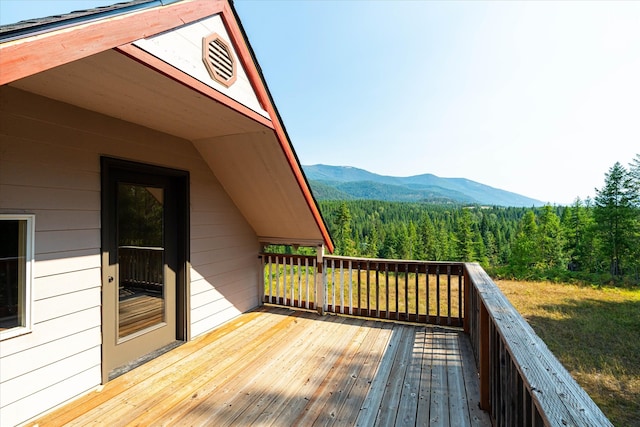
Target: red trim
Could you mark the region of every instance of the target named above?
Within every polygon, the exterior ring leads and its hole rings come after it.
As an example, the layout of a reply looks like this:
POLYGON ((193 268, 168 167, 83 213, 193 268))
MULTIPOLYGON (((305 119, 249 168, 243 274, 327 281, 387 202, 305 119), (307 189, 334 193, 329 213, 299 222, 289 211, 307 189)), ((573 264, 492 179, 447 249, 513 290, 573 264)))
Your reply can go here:
POLYGON ((99 21, 80 25, 9 42, 0 45, 0 85, 8 83, 46 70, 67 63, 125 44, 163 32, 218 13, 229 8, 224 0, 193 0, 157 7, 99 21))
POLYGON ((197 91, 203 95, 228 107, 233 109, 267 127, 273 129, 273 124, 270 120, 231 98, 219 92, 207 85, 170 65, 132 44, 128 44, 115 48, 115 50, 160 73, 168 77, 177 82, 197 91))
POLYGON ((279 120, 265 88, 246 44, 238 42, 245 40, 235 19, 233 12, 228 4, 225 4, 222 11, 221 16, 241 62, 261 104, 270 115, 278 140, 301 190, 319 228, 323 237, 325 244, 329 252, 333 253, 334 247, 329 233, 315 201, 307 184, 283 127, 279 120))

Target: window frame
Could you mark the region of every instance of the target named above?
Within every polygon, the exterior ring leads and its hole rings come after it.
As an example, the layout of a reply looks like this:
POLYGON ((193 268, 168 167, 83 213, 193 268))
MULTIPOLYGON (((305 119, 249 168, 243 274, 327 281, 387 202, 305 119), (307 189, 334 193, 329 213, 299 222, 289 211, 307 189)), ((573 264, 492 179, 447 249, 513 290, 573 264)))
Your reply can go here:
POLYGON ((6 221, 10 220, 17 221, 25 221, 25 226, 24 241, 19 241, 18 246, 25 245, 24 280, 23 289, 19 289, 22 293, 21 297, 23 305, 21 308, 21 322, 22 324, 0 332, 0 341, 30 333, 32 332, 33 324, 32 314, 33 298, 32 288, 33 276, 32 272, 34 263, 35 231, 35 215, 31 214, 8 214, 0 213, 0 221, 6 221))

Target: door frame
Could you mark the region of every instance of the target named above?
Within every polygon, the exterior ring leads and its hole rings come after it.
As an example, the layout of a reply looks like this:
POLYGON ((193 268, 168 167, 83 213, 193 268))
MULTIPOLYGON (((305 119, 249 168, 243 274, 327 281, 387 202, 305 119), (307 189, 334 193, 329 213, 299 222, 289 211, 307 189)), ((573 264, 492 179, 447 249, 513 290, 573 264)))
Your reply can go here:
MULTIPOLYGON (((176 186, 176 221, 177 241, 176 250, 177 260, 176 283, 176 340, 185 342, 190 340, 190 253, 190 203, 189 172, 181 170, 110 157, 101 156, 101 285, 101 298, 103 310, 101 317, 101 326, 102 344, 106 338, 104 319, 105 319, 104 306, 109 278, 109 266, 117 263, 114 252, 110 247, 110 241, 112 230, 112 218, 113 210, 109 207, 114 204, 110 199, 110 181, 114 173, 129 172, 163 176, 171 179, 176 186)), ((105 361, 105 346, 102 345, 101 367, 103 384, 109 381, 109 370, 105 361)), ((154 356, 159 356, 163 352, 155 352, 154 356)), ((170 346, 167 350, 174 348, 170 346)))

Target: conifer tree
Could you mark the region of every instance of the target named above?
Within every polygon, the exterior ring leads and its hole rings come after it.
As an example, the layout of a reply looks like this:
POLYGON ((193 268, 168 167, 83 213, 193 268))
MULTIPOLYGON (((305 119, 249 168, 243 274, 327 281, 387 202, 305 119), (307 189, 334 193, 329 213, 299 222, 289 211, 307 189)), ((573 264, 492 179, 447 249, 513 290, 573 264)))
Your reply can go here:
POLYGON ((472 219, 469 209, 463 209, 458 221, 456 233, 457 253, 457 260, 466 262, 474 260, 474 234, 472 228, 472 219))
POLYGON ((634 216, 632 180, 628 172, 620 163, 616 162, 605 175, 605 183, 601 190, 596 189, 594 216, 596 223, 596 229, 601 241, 601 250, 603 257, 607 259, 609 270, 612 276, 622 275, 624 264, 633 251, 632 237, 635 233, 636 222, 634 216))
POLYGON ((336 218, 337 233, 336 234, 336 251, 337 255, 352 256, 356 255, 355 244, 352 235, 351 222, 352 218, 351 213, 346 203, 344 201, 340 206, 338 214, 336 218))
POLYGON ((515 270, 517 276, 528 274, 528 270, 533 269, 537 262, 537 249, 536 245, 537 229, 536 217, 533 211, 529 209, 519 223, 519 230, 517 234, 513 245, 510 263, 515 270))
POLYGON ((550 205, 545 205, 542 210, 539 217, 536 242, 537 242, 537 265, 538 269, 545 270, 564 267, 563 252, 563 240, 561 232, 560 221, 553 209, 550 205))

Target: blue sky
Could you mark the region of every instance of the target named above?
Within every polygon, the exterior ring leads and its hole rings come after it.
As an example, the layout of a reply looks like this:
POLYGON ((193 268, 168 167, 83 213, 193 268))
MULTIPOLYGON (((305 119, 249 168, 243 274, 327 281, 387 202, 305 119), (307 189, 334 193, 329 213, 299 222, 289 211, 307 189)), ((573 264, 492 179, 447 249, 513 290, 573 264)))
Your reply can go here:
MULTIPOLYGON (((626 166, 640 149, 640 2, 540 2, 300 1, 236 0, 236 7, 301 162, 356 166, 381 174, 403 176, 430 173, 445 177, 462 177, 552 203, 571 203, 575 197, 594 197, 594 187, 602 187, 605 172, 618 160, 626 166)), ((22 10, 26 17, 42 16, 114 2, 0 0, 0 21, 11 22, 11 10, 22 10)))

